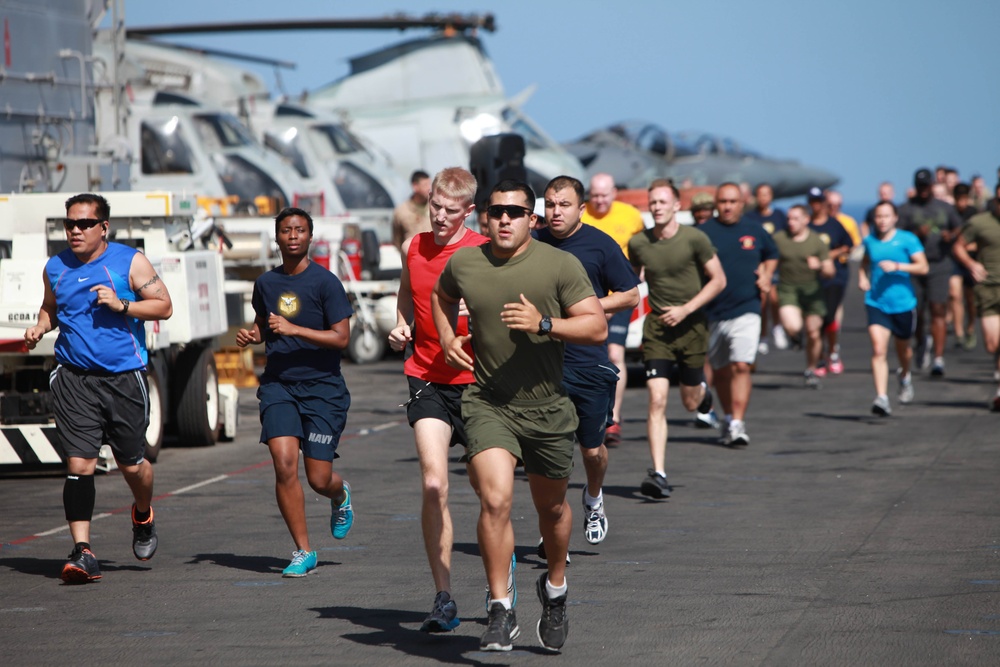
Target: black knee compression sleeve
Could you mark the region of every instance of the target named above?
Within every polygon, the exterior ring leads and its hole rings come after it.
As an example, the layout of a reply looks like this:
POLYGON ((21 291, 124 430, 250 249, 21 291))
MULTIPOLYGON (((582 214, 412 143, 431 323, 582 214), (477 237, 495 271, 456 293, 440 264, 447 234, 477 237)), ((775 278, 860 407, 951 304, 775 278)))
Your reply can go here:
POLYGON ((67 521, 91 521, 95 503, 95 490, 94 475, 68 475, 64 484, 63 501, 67 521))

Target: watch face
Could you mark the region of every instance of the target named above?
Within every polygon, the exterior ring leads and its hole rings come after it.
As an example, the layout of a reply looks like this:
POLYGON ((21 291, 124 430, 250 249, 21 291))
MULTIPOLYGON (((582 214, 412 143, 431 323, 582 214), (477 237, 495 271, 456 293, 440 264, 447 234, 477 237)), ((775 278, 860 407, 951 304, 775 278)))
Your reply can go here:
POLYGON ((551 332, 552 326, 552 322, 550 317, 546 316, 541 319, 539 330, 540 334, 547 334, 551 332))

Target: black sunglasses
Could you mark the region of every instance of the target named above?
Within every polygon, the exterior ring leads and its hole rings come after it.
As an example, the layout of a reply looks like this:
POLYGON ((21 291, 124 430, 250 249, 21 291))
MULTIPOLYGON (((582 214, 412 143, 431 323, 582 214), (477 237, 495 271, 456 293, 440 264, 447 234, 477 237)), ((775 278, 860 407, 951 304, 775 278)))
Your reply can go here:
POLYGON ((63 222, 65 229, 68 231, 76 227, 82 230, 87 230, 104 222, 103 220, 97 219, 73 219, 65 218, 63 222))
POLYGON ((516 205, 490 205, 487 209, 488 218, 499 219, 506 213, 509 219, 513 220, 533 213, 532 209, 516 205))

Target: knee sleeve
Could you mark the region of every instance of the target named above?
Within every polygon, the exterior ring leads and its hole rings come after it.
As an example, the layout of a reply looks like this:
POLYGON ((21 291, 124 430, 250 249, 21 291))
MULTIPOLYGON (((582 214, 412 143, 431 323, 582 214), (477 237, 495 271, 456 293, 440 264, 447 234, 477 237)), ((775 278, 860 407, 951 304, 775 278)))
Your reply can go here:
POLYGON ((93 475, 68 475, 64 485, 63 498, 65 513, 67 521, 91 521, 95 503, 95 484, 93 475))

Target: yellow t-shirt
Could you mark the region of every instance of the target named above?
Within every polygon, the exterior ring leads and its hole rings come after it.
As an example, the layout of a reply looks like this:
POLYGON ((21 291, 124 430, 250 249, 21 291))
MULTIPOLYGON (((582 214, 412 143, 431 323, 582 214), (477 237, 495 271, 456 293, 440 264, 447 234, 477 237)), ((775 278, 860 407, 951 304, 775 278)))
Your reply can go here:
POLYGON ((840 213, 835 217, 841 224, 847 232, 851 238, 854 246, 858 245, 862 242, 858 223, 853 217, 844 213, 840 213))
POLYGON ((582 216, 582 221, 595 227, 612 237, 619 245, 624 253, 628 256, 628 242, 636 234, 645 229, 641 212, 631 205, 618 201, 614 201, 608 213, 600 218, 595 217, 588 203, 582 216))

